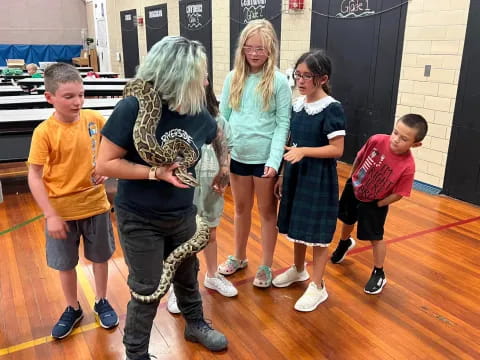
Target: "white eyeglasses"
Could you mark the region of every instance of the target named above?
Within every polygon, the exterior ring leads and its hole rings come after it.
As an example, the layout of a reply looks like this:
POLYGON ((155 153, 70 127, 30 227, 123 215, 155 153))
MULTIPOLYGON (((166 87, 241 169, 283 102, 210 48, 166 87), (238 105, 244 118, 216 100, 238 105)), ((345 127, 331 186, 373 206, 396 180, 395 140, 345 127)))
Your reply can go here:
POLYGON ((251 54, 255 53, 258 55, 266 55, 266 53, 267 53, 265 48, 261 47, 244 46, 243 49, 246 55, 247 54, 251 54))

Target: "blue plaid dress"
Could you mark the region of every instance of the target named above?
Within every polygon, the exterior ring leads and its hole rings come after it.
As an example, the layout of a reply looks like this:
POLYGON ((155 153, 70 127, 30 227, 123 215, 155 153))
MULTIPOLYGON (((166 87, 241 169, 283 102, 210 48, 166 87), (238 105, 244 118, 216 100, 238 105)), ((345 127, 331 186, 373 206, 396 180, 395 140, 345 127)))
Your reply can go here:
MULTIPOLYGON (((279 232, 287 235, 290 240, 312 246, 329 246, 335 230, 338 213, 338 179, 336 167, 336 160, 332 158, 315 158, 305 157, 299 163, 293 164, 285 162, 284 177, 278 221, 279 232)), ((329 144, 329 140, 337 136, 345 136, 345 119, 343 109, 339 102, 329 96, 312 103, 305 103, 304 98, 298 99, 293 106, 290 128, 290 144, 299 147, 321 147, 329 144)))

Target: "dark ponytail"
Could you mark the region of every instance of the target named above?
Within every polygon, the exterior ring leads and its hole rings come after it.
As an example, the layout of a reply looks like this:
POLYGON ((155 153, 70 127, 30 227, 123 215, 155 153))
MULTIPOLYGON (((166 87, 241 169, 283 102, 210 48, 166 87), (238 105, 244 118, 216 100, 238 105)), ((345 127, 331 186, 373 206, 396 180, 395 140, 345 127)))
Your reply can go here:
POLYGON ((206 103, 207 109, 210 114, 213 118, 217 117, 219 113, 219 103, 214 92, 212 83, 209 74, 208 76, 208 84, 205 89, 206 97, 206 103))

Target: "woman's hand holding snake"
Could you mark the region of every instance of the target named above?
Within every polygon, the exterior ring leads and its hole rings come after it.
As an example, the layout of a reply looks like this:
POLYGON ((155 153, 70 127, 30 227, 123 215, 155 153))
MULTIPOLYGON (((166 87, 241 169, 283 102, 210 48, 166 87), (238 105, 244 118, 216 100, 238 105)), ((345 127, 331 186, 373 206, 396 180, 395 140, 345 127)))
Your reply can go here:
POLYGON ((179 167, 179 163, 175 163, 170 165, 162 166, 157 167, 155 174, 155 175, 158 180, 162 180, 170 183, 176 187, 181 188, 189 188, 190 186, 185 184, 174 174, 174 170, 179 167))

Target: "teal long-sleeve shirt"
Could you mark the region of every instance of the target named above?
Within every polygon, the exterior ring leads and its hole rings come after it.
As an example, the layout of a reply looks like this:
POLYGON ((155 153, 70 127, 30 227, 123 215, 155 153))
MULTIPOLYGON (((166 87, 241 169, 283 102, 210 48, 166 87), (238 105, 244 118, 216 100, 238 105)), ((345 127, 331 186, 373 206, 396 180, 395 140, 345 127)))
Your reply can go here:
POLYGON ((276 70, 274 80, 274 92, 270 101, 270 106, 267 111, 263 111, 263 97, 256 89, 261 79, 262 73, 250 74, 245 83, 239 110, 231 109, 229 102, 231 81, 233 72, 228 73, 224 83, 220 104, 220 112, 229 123, 231 129, 232 143, 231 157, 236 161, 247 164, 258 164, 265 163, 265 166, 271 167, 278 171, 282 159, 290 125, 291 99, 291 91, 286 76, 276 70))

